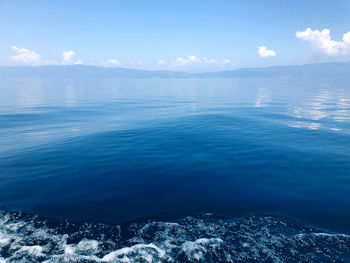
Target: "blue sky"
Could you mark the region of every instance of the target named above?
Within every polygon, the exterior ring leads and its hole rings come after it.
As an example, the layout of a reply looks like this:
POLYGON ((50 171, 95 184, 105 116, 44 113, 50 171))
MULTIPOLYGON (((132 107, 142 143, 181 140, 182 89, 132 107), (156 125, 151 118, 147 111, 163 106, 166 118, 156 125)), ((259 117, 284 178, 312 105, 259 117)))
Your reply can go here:
POLYGON ((265 1, 261 0, 191 1, 165 1, 120 1, 58 0, 54 1, 34 0, 0 0, 0 65, 14 65, 83 64, 153 69, 192 70, 216 70, 267 66, 350 60, 350 34, 346 35, 350 30, 350 1, 346 0, 273 0, 265 1))

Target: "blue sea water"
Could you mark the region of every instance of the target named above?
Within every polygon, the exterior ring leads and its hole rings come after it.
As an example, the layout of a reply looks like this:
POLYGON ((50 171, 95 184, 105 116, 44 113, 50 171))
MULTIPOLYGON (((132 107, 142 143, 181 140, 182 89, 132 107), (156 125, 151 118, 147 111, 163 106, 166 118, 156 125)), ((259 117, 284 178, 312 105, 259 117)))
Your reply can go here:
POLYGON ((350 79, 273 78, 237 79, 82 79, 26 78, 0 81, 0 204, 3 208, 0 217, 0 260, 16 261, 79 262, 217 262, 347 262, 350 258, 350 188, 350 79))

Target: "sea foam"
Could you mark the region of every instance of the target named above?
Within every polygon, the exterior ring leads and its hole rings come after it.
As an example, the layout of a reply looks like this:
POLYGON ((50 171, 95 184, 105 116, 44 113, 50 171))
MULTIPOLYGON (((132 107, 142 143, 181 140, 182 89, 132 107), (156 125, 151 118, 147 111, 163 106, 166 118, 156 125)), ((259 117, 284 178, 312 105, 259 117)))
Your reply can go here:
POLYGON ((350 257, 350 236, 342 234, 326 233, 294 222, 284 218, 254 215, 236 219, 221 218, 208 214, 187 217, 170 222, 150 221, 129 224, 122 227, 103 224, 89 223, 79 224, 68 221, 57 221, 21 213, 0 212, 0 263, 39 262, 52 263, 57 262, 102 262, 130 263, 138 262, 264 262, 348 262, 350 257))

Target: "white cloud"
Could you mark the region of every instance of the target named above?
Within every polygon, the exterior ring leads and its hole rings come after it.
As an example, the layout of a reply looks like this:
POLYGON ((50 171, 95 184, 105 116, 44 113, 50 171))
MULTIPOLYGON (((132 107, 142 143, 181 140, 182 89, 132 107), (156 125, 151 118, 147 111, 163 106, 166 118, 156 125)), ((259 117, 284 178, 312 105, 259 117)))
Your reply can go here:
MULTIPOLYGON (((186 57, 179 57, 174 60, 175 61, 170 62, 175 65, 185 66, 186 65, 198 63, 211 64, 218 64, 216 65, 224 64, 229 65, 227 64, 232 64, 231 60, 227 58, 220 61, 213 58, 206 58, 208 57, 199 58, 193 55, 189 55, 186 57)), ((167 61, 159 60, 158 59, 158 64, 160 65, 164 65, 166 62, 167 61)))
POLYGON ((201 61, 196 57, 197 56, 192 55, 188 55, 188 61, 189 61, 193 63, 196 63, 201 61))
POLYGON ((324 53, 330 56, 337 55, 345 55, 350 54, 350 31, 343 35, 342 41, 335 41, 331 39, 330 33, 330 29, 323 29, 322 31, 316 30, 311 30, 311 28, 308 28, 304 31, 296 31, 296 37, 304 41, 309 43, 312 49, 318 52, 324 53))
POLYGON ((164 60, 159 60, 156 62, 160 65, 165 65, 168 63, 164 60))
POLYGON ((218 62, 214 59, 209 59, 205 57, 203 59, 205 63, 212 64, 214 64, 218 62))
POLYGON ((109 65, 114 66, 122 64, 121 63, 121 62, 115 59, 108 59, 107 61, 106 59, 106 64, 109 65))
POLYGON ((202 61, 195 56, 193 55, 188 55, 187 58, 184 58, 180 57, 176 59, 174 64, 186 65, 187 64, 198 63, 202 61))
POLYGON ((74 62, 74 64, 79 65, 83 64, 83 61, 80 59, 78 59, 78 60, 74 62))
POLYGON ((37 65, 40 64, 40 59, 41 61, 40 55, 34 51, 24 48, 19 48, 15 46, 12 46, 12 50, 13 50, 18 54, 16 55, 11 57, 11 60, 15 61, 15 62, 33 65, 37 65))
POLYGON ((75 52, 71 50, 69 51, 65 51, 62 53, 63 61, 69 63, 71 62, 73 57, 75 56, 75 52))
POLYGON ((39 54, 34 51, 30 50, 26 48, 19 48, 15 46, 11 46, 12 50, 16 52, 17 54, 9 58, 13 61, 19 64, 24 64, 36 66, 41 65, 64 65, 79 64, 83 64, 83 60, 79 59, 74 60, 75 54, 76 54, 74 50, 64 51, 62 54, 62 59, 61 61, 53 60, 43 60, 39 54))
POLYGON ((71 50, 67 51, 64 51, 62 54, 62 64, 66 65, 73 64, 83 64, 83 62, 79 59, 75 61, 73 61, 73 59, 75 55, 75 51, 71 50))
POLYGON ((259 50, 257 51, 260 56, 260 57, 265 58, 273 56, 276 56, 276 52, 273 50, 269 50, 265 47, 267 46, 261 46, 257 49, 259 50))

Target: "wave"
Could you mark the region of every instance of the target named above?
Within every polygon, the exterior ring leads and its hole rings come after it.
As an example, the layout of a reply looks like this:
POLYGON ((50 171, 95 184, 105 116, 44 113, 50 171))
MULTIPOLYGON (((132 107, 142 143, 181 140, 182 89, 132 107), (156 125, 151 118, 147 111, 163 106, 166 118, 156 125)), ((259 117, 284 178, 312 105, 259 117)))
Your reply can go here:
POLYGON ((168 222, 151 220, 121 225, 112 225, 101 223, 76 223, 68 221, 59 221, 22 213, 13 213, 1 211, 0 216, 0 263, 15 262, 43 262, 48 263, 61 262, 114 262, 118 263, 137 262, 280 262, 350 262, 350 236, 342 234, 329 233, 305 226, 285 218, 259 215, 250 215, 242 218, 230 219, 220 217, 210 214, 202 214, 183 218, 168 222))

